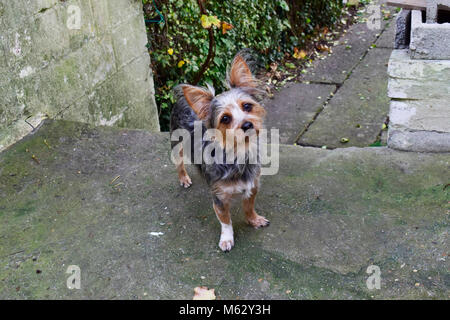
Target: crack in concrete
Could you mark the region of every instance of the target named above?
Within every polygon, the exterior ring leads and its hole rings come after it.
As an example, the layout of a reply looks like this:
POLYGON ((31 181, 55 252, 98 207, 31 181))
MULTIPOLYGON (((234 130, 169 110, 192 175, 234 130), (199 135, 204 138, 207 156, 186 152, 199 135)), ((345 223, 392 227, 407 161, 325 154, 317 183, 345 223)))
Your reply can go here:
POLYGON ((405 98, 391 98, 391 101, 405 102, 406 101, 422 101, 423 99, 406 98, 405 98))
MULTIPOLYGON (((294 142, 295 144, 299 144, 299 142, 299 141, 305 132, 306 133, 310 127, 315 121, 320 114, 325 108, 340 88, 340 85, 336 85, 336 89, 330 94, 326 100, 322 105, 316 112, 313 118, 305 125, 303 130, 297 135, 294 142)), ((302 144, 300 144, 300 145, 304 145, 302 144)))

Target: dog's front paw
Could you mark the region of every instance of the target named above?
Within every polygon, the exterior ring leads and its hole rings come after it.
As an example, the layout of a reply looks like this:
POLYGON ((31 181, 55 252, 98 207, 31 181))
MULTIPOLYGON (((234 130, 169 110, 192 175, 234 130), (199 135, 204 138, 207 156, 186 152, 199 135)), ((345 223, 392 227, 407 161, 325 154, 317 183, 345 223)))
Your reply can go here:
POLYGON ((248 224, 249 224, 255 228, 257 229, 260 228, 268 226, 270 223, 270 221, 266 219, 266 218, 262 216, 257 215, 253 218, 249 219, 247 219, 248 224))
POLYGON ((233 248, 234 244, 234 239, 222 240, 222 238, 219 242, 219 246, 223 252, 228 252, 233 248))
POLYGON ((184 187, 185 188, 189 188, 192 184, 192 182, 189 176, 187 175, 183 175, 185 176, 180 177, 179 182, 180 180, 180 185, 184 187))
POLYGON ((234 234, 232 226, 230 221, 230 224, 227 224, 221 223, 221 234, 219 243, 219 247, 220 247, 222 251, 227 252, 231 250, 233 248, 234 244, 234 234))

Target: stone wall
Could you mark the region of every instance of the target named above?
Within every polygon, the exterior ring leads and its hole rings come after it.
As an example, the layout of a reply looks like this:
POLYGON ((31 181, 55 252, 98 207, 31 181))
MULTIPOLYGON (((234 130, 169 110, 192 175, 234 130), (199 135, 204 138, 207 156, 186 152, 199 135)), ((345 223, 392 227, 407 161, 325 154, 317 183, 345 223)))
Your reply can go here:
MULTIPOLYGON (((423 23, 424 13, 418 10, 402 10, 397 19, 396 48, 392 53, 389 63, 388 72, 389 76, 388 95, 391 100, 390 106, 388 138, 388 146, 392 148, 407 151, 430 152, 450 152, 450 44, 449 40, 450 30, 450 23, 423 23)), ((436 10, 436 5, 445 2, 442 0, 428 0, 427 5, 433 5, 436 10)), ((427 16, 432 22, 436 20, 436 12, 431 17, 427 16)))
POLYGON ((146 129, 158 131, 159 127, 149 55, 146 47, 147 39, 141 0, 0 0, 0 151, 27 134, 45 118, 63 119, 86 122, 98 125, 103 125, 146 129))
POLYGON ((408 151, 431 152, 450 152, 450 60, 415 60, 410 58, 410 53, 406 50, 394 50, 390 58, 388 71, 389 75, 388 95, 391 99, 388 146, 392 148, 408 151))

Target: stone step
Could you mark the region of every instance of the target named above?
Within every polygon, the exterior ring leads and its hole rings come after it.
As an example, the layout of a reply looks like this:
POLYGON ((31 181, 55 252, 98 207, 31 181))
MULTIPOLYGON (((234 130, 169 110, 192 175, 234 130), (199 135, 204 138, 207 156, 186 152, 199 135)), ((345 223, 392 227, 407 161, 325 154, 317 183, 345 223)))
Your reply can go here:
POLYGON ((388 89, 388 97, 395 99, 442 99, 442 101, 449 101, 450 97, 450 60, 415 60, 410 58, 407 50, 394 50, 389 61, 388 73, 390 78, 388 89))
POLYGON ((45 123, 39 130, 0 154, 0 299, 192 299, 194 287, 205 285, 214 289, 220 299, 447 299, 448 287, 445 281, 449 269, 448 250, 448 210, 450 171, 450 154, 426 154, 396 151, 386 148, 354 148, 331 150, 280 145, 280 171, 275 175, 262 177, 261 189, 256 202, 257 211, 272 221, 268 228, 256 231, 246 225, 238 201, 232 210, 236 247, 226 255, 217 246, 220 228, 213 211, 209 192, 200 175, 188 166, 194 185, 187 190, 179 186, 175 169, 169 158, 169 134, 105 127, 94 127, 74 122, 54 121, 45 123), (81 290, 69 290, 66 285, 68 265, 78 265, 81 271, 81 290), (381 290, 369 290, 366 285, 367 269, 372 264, 381 269, 381 290))
POLYGON ((450 109, 449 105, 441 100, 403 100, 397 101, 393 100, 391 103, 391 107, 389 116, 390 122, 390 128, 395 129, 408 129, 417 131, 424 130, 440 132, 446 132, 450 133, 450 109))
POLYGON ((417 60, 411 59, 407 50, 394 50, 390 58, 388 72, 389 76, 388 95, 391 99, 390 122, 388 136, 388 143, 389 147, 407 151, 434 152, 450 152, 450 60, 417 60))

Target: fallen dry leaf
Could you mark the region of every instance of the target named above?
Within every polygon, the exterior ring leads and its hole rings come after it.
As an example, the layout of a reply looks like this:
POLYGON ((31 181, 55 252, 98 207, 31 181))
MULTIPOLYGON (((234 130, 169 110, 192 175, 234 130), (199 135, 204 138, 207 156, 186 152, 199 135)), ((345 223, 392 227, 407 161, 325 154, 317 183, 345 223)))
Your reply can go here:
POLYGON ((215 300, 216 298, 215 294, 214 289, 209 289, 206 287, 202 287, 196 287, 194 290, 194 295, 193 300, 215 300))
POLYGON ((330 49, 327 45, 319 44, 318 43, 317 48, 318 50, 322 51, 326 51, 330 52, 330 49))
POLYGON ((294 58, 299 59, 305 59, 307 55, 307 52, 304 50, 299 50, 298 48, 294 48, 294 58))
POLYGON ((231 24, 226 22, 222 22, 222 34, 226 34, 229 30, 233 29, 235 27, 231 24))
POLYGON ((272 72, 275 72, 277 70, 278 66, 278 64, 274 62, 273 61, 270 65, 270 70, 271 68, 272 72))

